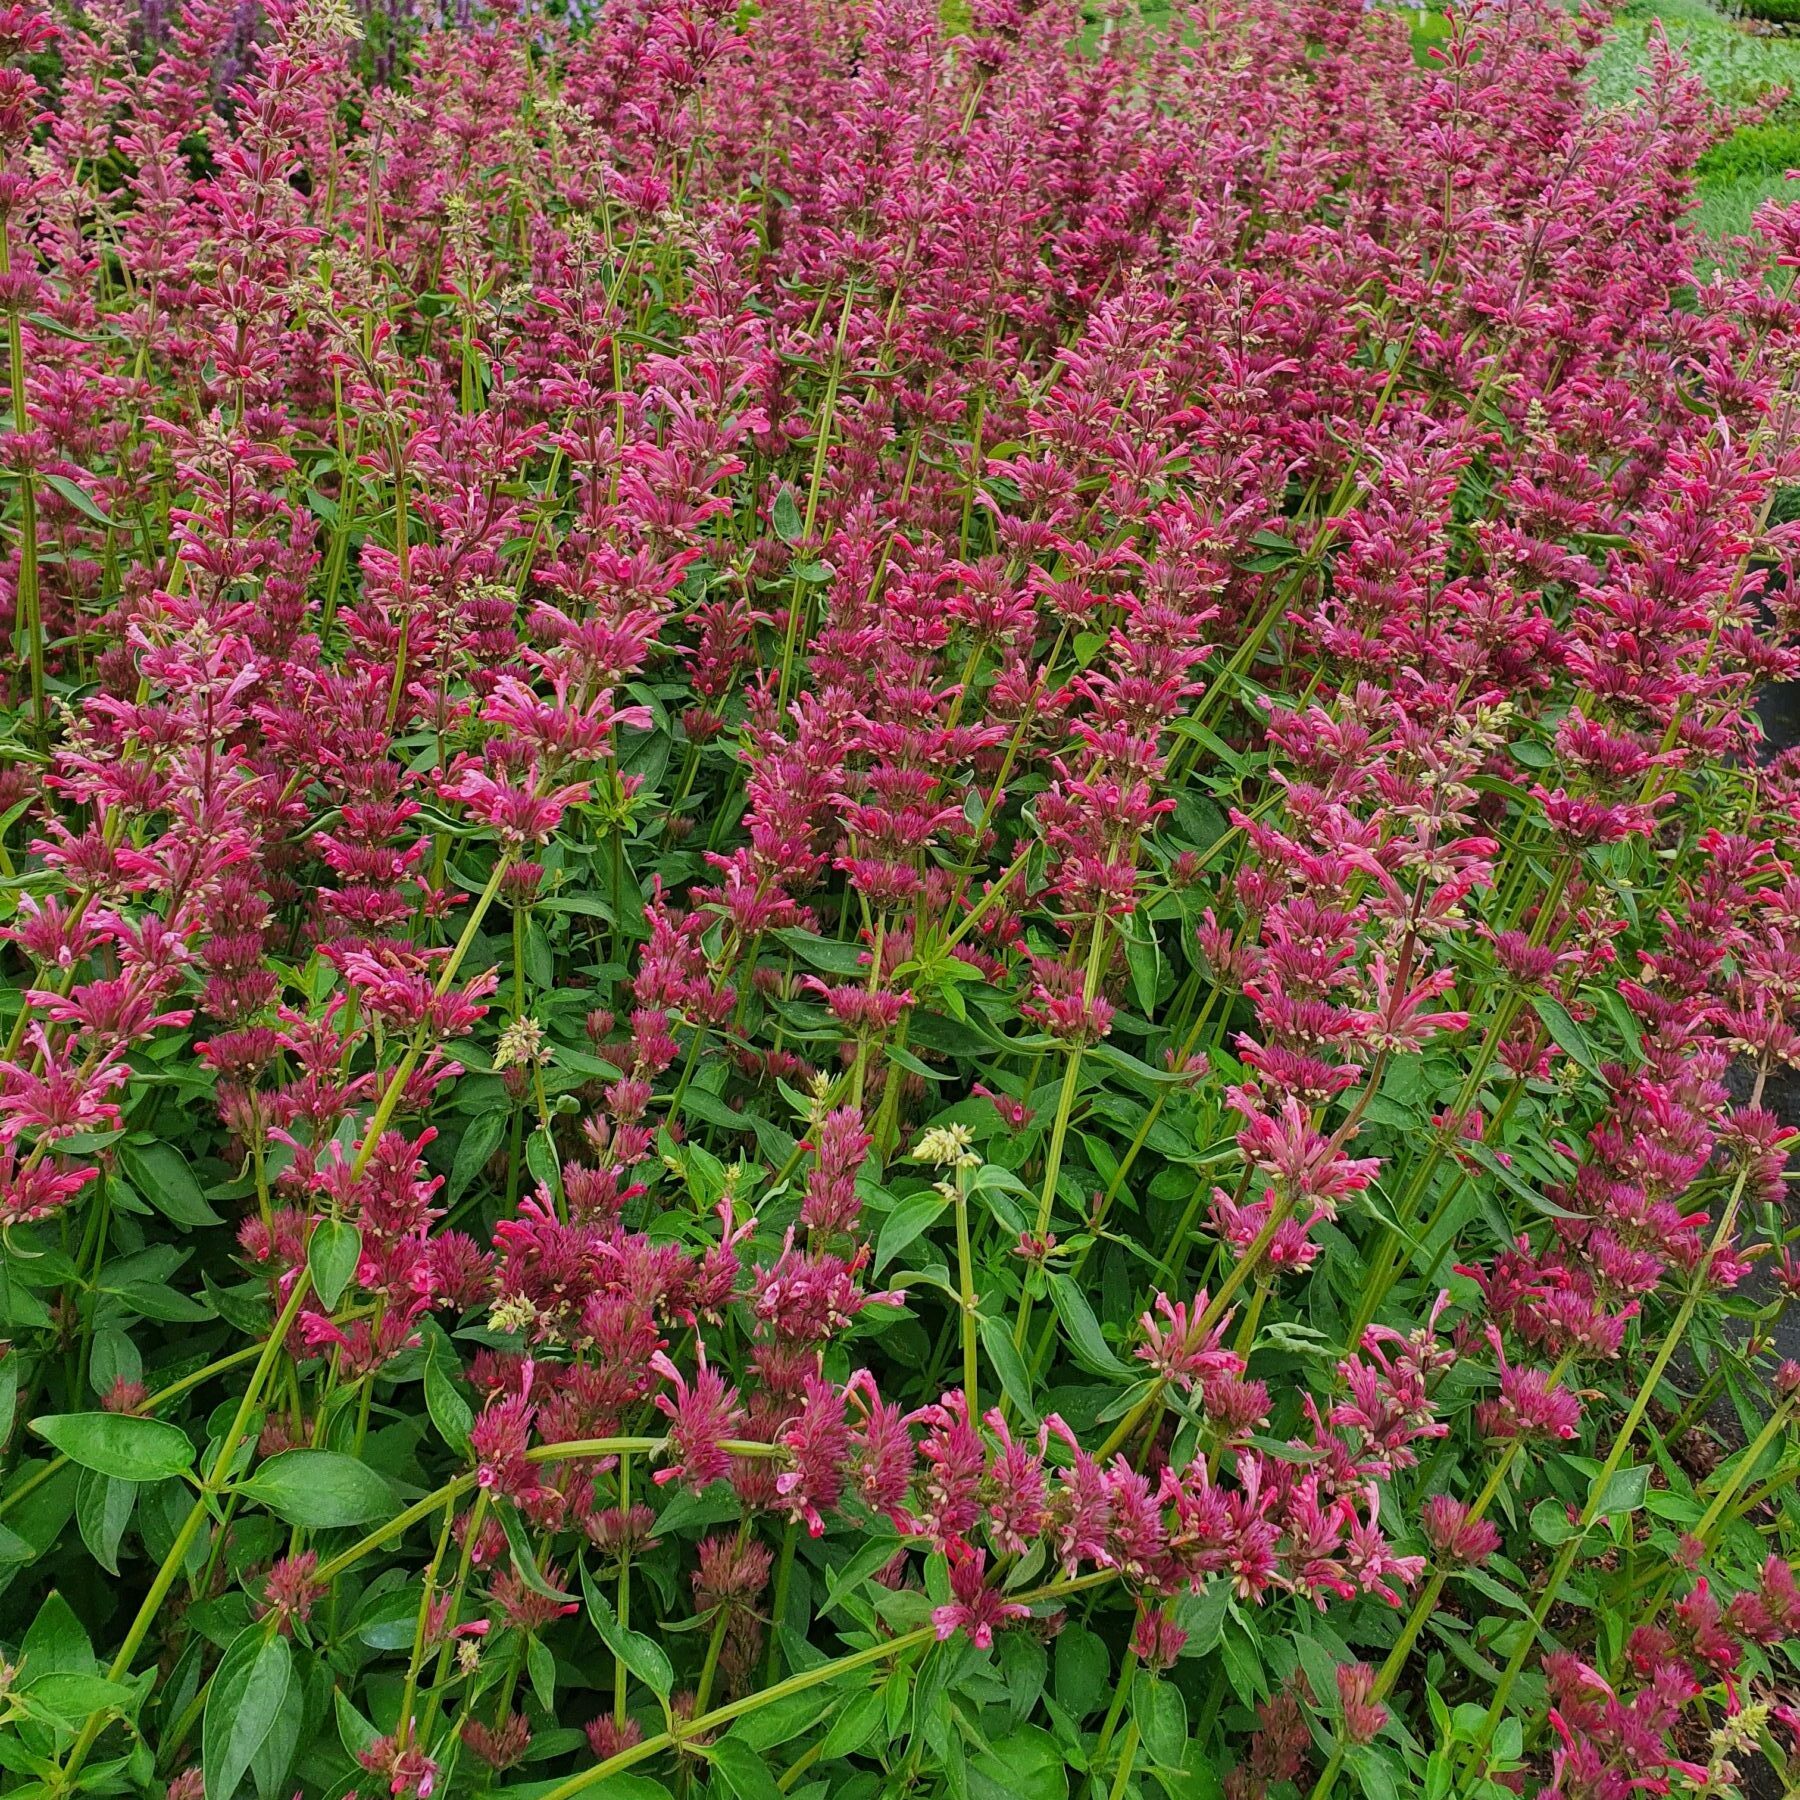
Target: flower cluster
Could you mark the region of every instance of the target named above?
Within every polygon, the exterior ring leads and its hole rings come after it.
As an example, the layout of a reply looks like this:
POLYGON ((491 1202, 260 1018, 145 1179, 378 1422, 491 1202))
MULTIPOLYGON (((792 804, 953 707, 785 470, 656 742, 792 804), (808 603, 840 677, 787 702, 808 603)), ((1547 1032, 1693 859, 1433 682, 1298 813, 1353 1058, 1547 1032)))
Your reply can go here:
POLYGON ((1589 1800, 1800 1781, 1792 1364, 1777 1360, 1800 1266, 1786 1205, 1800 1039, 1800 752, 1768 753, 1757 698, 1798 674, 1800 206, 1771 200, 1745 240, 1707 250, 1685 216, 1694 160, 1727 123, 1658 36, 1633 106, 1602 109, 1585 84, 1605 21, 1545 0, 1457 4, 1423 64, 1397 10, 1327 1, 646 0, 579 6, 21 0, 0 12, 0 603, 13 627, 0 719, 0 1793, 319 1800, 648 1792, 1033 1792, 1464 1795, 1589 1800))

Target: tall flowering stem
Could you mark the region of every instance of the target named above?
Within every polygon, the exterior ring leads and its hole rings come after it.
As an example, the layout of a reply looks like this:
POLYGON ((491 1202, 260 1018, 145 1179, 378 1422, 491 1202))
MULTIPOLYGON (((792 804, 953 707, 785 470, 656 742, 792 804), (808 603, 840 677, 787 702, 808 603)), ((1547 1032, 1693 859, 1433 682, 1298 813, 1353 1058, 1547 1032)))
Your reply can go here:
POLYGON ((1622 87, 1614 21, 1542 0, 1457 4, 1441 24, 1325 0, 1080 7, 1079 0, 623 0, 603 7, 329 0, 0 5, 0 375, 9 383, 0 774, 0 1782, 72 1800, 605 1795, 615 1780, 830 1799, 1084 1785, 1103 1798, 1542 1790, 1541 1800, 1744 1790, 1800 1748, 1786 1646, 1800 1636, 1784 1310, 1800 1292, 1785 1074, 1800 1067, 1800 764, 1761 735, 1766 691, 1798 677, 1800 206, 1772 199, 1738 241, 1699 235, 1694 170, 1737 121, 1656 30, 1622 87))

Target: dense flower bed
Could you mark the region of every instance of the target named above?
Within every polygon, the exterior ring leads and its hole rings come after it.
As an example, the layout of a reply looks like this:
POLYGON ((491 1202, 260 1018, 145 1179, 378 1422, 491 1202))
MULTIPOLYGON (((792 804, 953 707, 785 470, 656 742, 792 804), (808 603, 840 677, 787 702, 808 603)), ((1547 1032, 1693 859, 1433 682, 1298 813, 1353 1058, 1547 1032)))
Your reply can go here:
POLYGON ((373 43, 338 0, 45 10, 0 10, 0 314, 6 322, 5 583, 15 624, 0 778, 0 1444, 0 1794, 713 1800, 1539 1794, 1597 1800, 1796 1778, 1798 1369, 1769 1348, 1799 1278, 1775 1095, 1800 1056, 1800 763, 1758 761, 1755 688, 1794 672, 1800 208, 1769 207, 1726 273, 1695 283, 1687 175, 1720 126, 1668 56, 1629 110, 1588 104, 1582 74, 1602 25, 1531 0, 1457 11, 1435 65, 1417 69, 1396 18, 1335 0, 1205 0, 1162 18, 980 0, 951 28, 925 0, 620 0, 577 22, 509 9, 373 43))

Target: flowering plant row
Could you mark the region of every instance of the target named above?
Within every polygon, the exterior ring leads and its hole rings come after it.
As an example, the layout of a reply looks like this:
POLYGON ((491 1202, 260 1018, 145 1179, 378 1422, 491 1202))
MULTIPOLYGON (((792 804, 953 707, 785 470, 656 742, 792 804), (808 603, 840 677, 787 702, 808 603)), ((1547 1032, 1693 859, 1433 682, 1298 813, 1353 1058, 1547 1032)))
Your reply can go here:
POLYGON ((0 307, 12 430, 0 437, 13 637, 0 782, 0 1795, 833 1800, 1720 1794, 1796 1776, 1798 1369, 1770 1352, 1799 1280, 1776 1095, 1800 1056, 1800 769, 1759 759, 1755 689, 1791 673, 1800 208, 1770 207, 1723 272, 1697 282, 1687 172, 1722 124, 1666 53, 1629 110, 1587 103, 1598 20, 1530 0, 1458 8, 1438 63, 1418 70, 1392 17, 1329 0, 1217 0, 1085 25, 1069 0, 978 0, 954 34, 927 0, 625 0, 578 21, 506 5, 375 54, 337 0, 189 0, 159 23, 122 0, 0 9, 0 307))

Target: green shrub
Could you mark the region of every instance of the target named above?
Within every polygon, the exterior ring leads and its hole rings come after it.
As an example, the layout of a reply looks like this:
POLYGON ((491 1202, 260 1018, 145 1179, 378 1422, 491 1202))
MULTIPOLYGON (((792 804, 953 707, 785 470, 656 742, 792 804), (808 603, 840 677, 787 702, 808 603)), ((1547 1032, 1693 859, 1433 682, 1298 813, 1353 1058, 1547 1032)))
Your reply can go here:
POLYGON ((1714 97, 1727 104, 1744 104, 1778 86, 1800 90, 1800 41, 1783 34, 1755 34, 1700 0, 1629 0, 1615 13, 1613 29, 1589 66, 1590 94, 1596 105, 1632 105, 1648 67, 1648 34, 1659 21, 1670 42, 1714 97))
POLYGON ((1741 177, 1783 176, 1788 169, 1800 168, 1800 118, 1785 118, 1742 128, 1701 154, 1695 170, 1706 181, 1735 179, 1741 177))

